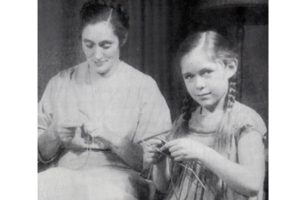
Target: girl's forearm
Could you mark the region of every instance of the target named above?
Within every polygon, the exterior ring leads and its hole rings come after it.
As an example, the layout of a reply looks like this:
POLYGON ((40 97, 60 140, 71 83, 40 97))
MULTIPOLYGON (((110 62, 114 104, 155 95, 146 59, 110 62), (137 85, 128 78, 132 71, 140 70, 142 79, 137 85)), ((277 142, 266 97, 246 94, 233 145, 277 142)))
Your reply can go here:
POLYGON ((240 164, 235 163, 222 156, 214 150, 212 148, 205 153, 207 153, 204 159, 199 159, 204 165, 212 171, 224 181, 229 187, 238 192, 244 195, 249 196, 254 196, 258 193, 262 186, 263 174, 260 172, 263 170, 256 170, 250 167, 244 166, 240 164))
POLYGON ((153 167, 153 181, 155 185, 158 190, 164 193, 166 193, 168 189, 170 181, 170 174, 168 162, 168 160, 165 156, 160 162, 156 163, 153 167))

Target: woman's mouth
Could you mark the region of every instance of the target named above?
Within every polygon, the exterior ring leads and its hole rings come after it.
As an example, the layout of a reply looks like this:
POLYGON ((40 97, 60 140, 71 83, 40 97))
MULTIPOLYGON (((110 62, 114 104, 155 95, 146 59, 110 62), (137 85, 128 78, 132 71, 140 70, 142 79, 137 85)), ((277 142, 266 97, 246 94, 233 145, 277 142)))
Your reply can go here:
POLYGON ((101 66, 107 61, 94 61, 94 64, 97 66, 101 66))

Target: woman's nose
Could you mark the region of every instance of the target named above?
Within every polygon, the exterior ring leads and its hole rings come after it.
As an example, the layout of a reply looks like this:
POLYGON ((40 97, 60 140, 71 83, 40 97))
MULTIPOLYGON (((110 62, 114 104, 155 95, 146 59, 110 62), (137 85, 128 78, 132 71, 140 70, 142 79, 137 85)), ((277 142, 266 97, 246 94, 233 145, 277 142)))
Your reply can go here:
POLYGON ((94 55, 96 59, 100 60, 103 56, 102 48, 98 47, 96 47, 94 55))
POLYGON ((198 76, 197 76, 195 81, 195 85, 196 89, 200 90, 204 88, 205 86, 205 81, 202 77, 198 76))

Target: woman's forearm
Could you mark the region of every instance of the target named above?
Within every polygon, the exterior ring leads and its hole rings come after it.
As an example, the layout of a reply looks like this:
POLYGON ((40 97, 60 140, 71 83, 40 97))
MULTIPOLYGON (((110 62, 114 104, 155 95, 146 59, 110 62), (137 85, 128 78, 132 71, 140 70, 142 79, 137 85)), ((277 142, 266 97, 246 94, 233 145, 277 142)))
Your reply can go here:
POLYGON ((43 161, 47 161, 52 159, 57 153, 60 147, 61 143, 55 136, 54 134, 47 130, 45 132, 41 134, 38 138, 38 149, 39 153, 43 160, 43 161))
POLYGON ((142 171, 143 169, 143 149, 141 145, 139 144, 134 143, 130 141, 126 138, 122 138, 117 136, 113 136, 108 140, 113 151, 129 165, 134 169, 138 171, 142 171))

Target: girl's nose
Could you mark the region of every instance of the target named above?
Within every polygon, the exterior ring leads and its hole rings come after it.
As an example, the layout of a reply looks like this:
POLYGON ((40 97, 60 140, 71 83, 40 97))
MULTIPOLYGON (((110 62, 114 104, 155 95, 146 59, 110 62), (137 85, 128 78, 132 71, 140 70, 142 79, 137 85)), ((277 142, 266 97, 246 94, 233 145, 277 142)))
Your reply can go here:
POLYGON ((196 89, 200 90, 204 88, 205 86, 205 81, 202 77, 198 76, 197 76, 195 81, 195 85, 196 89))
POLYGON ((100 60, 103 56, 102 48, 98 47, 96 47, 95 52, 95 54, 94 55, 97 60, 100 60))

